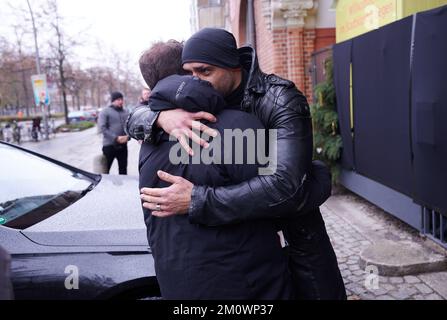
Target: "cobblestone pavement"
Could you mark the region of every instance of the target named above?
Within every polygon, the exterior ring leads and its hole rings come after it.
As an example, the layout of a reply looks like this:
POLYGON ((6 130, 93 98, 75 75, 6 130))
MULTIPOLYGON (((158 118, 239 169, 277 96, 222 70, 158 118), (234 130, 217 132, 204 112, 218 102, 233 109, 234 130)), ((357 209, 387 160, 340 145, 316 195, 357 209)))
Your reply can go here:
MULTIPOLYGON (((371 275, 359 267, 360 252, 366 247, 372 244, 374 240, 352 222, 343 217, 332 208, 329 200, 321 208, 328 232, 338 259, 339 265, 345 284, 349 300, 446 300, 445 291, 442 293, 435 289, 447 287, 447 282, 440 284, 438 278, 447 280, 446 273, 412 275, 401 277, 387 277, 371 275), (434 281, 433 276, 437 277, 434 281)), ((369 203, 349 192, 339 196, 339 200, 351 202, 364 210, 357 214, 367 216, 369 225, 377 236, 395 240, 410 239, 417 241, 420 236, 413 230, 369 203)))

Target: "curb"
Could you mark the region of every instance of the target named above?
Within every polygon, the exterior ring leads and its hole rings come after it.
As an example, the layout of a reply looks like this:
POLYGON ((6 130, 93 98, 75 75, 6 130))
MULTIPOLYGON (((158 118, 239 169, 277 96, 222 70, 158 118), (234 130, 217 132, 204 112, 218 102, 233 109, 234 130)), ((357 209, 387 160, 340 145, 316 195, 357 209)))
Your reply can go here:
POLYGON ((392 242, 387 240, 383 240, 375 243, 369 246, 362 251, 360 255, 359 264, 360 268, 365 269, 369 266, 373 266, 377 267, 378 271, 381 276, 404 276, 425 273, 447 271, 447 259, 441 255, 430 251, 417 244, 409 242, 392 242))

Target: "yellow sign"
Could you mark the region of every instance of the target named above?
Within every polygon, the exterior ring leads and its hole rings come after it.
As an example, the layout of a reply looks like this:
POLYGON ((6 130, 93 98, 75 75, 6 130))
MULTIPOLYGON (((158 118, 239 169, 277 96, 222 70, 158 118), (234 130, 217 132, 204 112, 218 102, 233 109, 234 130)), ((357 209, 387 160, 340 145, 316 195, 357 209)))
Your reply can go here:
POLYGON ((349 0, 339 0, 336 11, 336 32, 337 42, 339 42, 352 38, 356 36, 378 28, 389 23, 397 20, 397 0, 357 0, 353 1, 349 0))
POLYGON ((418 12, 431 9, 445 5, 447 5, 447 0, 338 0, 336 10, 336 40, 339 42, 350 39, 357 36, 408 16, 418 12))

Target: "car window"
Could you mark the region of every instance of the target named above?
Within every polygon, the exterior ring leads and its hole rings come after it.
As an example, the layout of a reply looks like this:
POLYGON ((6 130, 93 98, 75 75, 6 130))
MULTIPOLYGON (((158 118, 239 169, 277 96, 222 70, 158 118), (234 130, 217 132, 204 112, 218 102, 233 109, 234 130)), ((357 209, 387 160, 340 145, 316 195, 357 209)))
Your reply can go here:
POLYGON ((73 117, 82 116, 86 115, 85 114, 85 112, 81 111, 76 111, 75 112, 71 112, 70 111, 69 116, 73 117))
POLYGON ((70 170, 44 159, 8 145, 0 144, 0 224, 13 228, 24 229, 45 219, 59 212, 79 199, 93 187, 94 183, 92 179, 74 171, 70 170))

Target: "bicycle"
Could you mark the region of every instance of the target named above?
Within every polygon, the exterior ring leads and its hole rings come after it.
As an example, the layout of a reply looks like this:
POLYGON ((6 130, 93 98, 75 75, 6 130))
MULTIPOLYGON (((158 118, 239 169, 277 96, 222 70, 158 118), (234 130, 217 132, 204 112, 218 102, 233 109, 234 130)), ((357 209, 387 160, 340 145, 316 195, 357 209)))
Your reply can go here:
POLYGON ((18 123, 14 123, 13 134, 13 142, 14 142, 19 145, 21 144, 21 127, 18 123))

